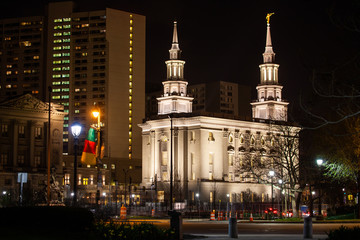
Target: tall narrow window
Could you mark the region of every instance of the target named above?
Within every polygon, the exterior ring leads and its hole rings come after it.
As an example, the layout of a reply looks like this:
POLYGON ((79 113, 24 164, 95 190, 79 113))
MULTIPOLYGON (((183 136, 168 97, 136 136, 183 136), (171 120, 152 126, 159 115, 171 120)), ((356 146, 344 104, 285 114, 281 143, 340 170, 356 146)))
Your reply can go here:
POLYGON ((195 164, 194 153, 191 153, 191 159, 190 157, 191 163, 191 180, 195 180, 196 179, 195 170, 195 164))
POLYGON ((41 137, 42 132, 41 129, 42 131, 41 127, 36 127, 35 130, 35 139, 41 139, 42 135, 41 137))
POLYGON ((35 156, 34 159, 34 163, 36 167, 40 166, 41 164, 41 157, 39 156, 35 156))
POLYGON ((0 157, 0 165, 2 166, 6 166, 8 163, 8 154, 6 153, 2 153, 0 157))
POLYGON ((70 174, 65 174, 64 183, 66 185, 70 185, 70 174))
POLYGON ((19 138, 25 138, 25 126, 24 125, 20 125, 18 129, 18 134, 19 138))
POLYGON ((2 124, 1 127, 1 133, 3 137, 8 137, 8 125, 6 124, 2 124))

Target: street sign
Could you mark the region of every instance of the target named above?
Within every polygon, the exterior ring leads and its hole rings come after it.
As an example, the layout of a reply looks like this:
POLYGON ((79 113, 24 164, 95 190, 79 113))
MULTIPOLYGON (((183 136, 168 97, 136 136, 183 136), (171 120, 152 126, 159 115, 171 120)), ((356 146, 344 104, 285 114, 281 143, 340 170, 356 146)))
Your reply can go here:
POLYGON ((27 183, 28 173, 19 172, 17 176, 17 182, 20 183, 27 183))

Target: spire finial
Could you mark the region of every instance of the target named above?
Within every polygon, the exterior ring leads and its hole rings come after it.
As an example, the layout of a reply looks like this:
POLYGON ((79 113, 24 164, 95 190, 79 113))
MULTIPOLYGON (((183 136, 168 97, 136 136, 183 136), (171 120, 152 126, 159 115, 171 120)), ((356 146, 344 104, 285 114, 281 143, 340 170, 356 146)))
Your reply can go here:
POLYGON ((267 26, 266 41, 265 52, 263 53, 264 63, 273 63, 275 59, 275 54, 273 51, 271 38, 270 27, 270 17, 275 13, 268 13, 266 17, 267 22, 267 26))
POLYGON ((178 41, 177 26, 177 21, 174 21, 173 36, 172 42, 172 46, 170 50, 169 49, 170 55, 170 59, 180 59, 180 55, 181 51, 179 47, 178 41))
POLYGON ((178 43, 177 27, 177 21, 174 21, 174 26, 173 35, 173 39, 172 43, 178 43))
POLYGON ((270 17, 275 13, 267 13, 266 19, 267 21, 268 26, 270 23, 270 17))

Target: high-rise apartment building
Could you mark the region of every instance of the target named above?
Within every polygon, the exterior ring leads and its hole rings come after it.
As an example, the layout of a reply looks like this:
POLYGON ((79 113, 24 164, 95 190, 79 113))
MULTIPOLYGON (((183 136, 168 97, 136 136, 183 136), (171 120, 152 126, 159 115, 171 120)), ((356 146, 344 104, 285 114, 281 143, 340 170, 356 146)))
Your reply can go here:
POLYGON ((111 167, 111 180, 125 181, 119 176, 130 166, 134 167, 127 176, 132 175, 133 182, 140 182, 140 174, 137 180, 134 171, 140 171, 141 160, 141 129, 136 126, 145 118, 145 16, 108 8, 96 11, 80 12, 81 7, 76 5, 71 1, 49 3, 44 16, 33 16, 0 20, 0 102, 16 96, 29 93, 41 100, 46 102, 50 99, 52 103, 63 105, 65 114, 62 133, 63 147, 63 166, 66 171, 73 167, 73 139, 70 128, 73 122, 80 122, 83 126, 83 131, 79 138, 79 154, 89 127, 98 122, 90 113, 95 109, 100 109, 100 116, 102 135, 105 145, 105 156, 103 160, 103 168, 111 167))
POLYGON ((64 122, 64 154, 72 153, 70 131, 70 124, 76 121, 82 123, 86 130, 97 121, 90 115, 94 107, 100 108, 103 136, 106 146, 106 155, 115 158, 128 159, 141 158, 141 145, 140 130, 133 126, 143 121, 145 109, 144 105, 145 99, 145 16, 107 8, 105 10, 86 12, 75 12, 73 2, 49 3, 47 23, 48 30, 47 51, 47 84, 52 87, 52 101, 64 105, 64 111, 70 113, 64 122))
POLYGON ((44 56, 45 52, 44 45, 45 40, 44 27, 44 17, 39 16, 37 17, 32 17, 16 18, 0 20, 0 101, 19 95, 29 93, 41 99, 44 99, 45 77, 45 61, 44 56))
POLYGON ((216 82, 211 82, 192 85, 188 85, 188 91, 190 96, 194 97, 193 106, 193 112, 202 112, 217 113, 228 114, 240 117, 243 119, 250 119, 251 114, 248 105, 251 100, 251 90, 249 86, 241 85, 237 83, 228 82, 224 81, 214 81, 216 82))

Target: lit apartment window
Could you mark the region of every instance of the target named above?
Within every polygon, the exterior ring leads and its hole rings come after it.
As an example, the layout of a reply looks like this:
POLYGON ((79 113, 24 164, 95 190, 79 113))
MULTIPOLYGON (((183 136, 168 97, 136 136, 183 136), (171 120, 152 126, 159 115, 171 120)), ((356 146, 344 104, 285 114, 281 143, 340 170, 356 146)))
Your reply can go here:
POLYGON ((52 99, 57 100, 55 99, 60 99, 60 96, 52 96, 52 99))
POLYGON ((70 174, 65 174, 65 179, 64 184, 66 185, 70 185, 70 174))
POLYGON ((57 39, 52 42, 54 43, 61 43, 63 41, 61 39, 57 39))
POLYGON ((12 68, 12 65, 6 65, 6 68, 12 68))
POLYGON ((106 169, 107 169, 107 164, 103 164, 103 168, 106 169))
POLYGON ((6 75, 11 75, 12 71, 6 71, 6 75))
POLYGON ((83 178, 83 185, 88 185, 89 179, 87 178, 83 178))
POLYGON ((62 78, 65 78, 69 77, 69 74, 62 74, 62 78))
POLYGON ((55 38, 57 36, 62 36, 62 33, 60 32, 56 33, 54 33, 55 38))
POLYGON ((54 26, 54 30, 61 29, 62 29, 62 28, 61 24, 60 26, 54 26))
POLYGON ((70 35, 70 32, 64 32, 63 35, 66 36, 70 35))
POLYGON ((63 49, 69 50, 70 48, 70 46, 63 46, 63 49))
POLYGON ((60 85, 62 83, 60 82, 54 82, 51 84, 56 85, 60 85))
POLYGON ((64 64, 66 64, 70 63, 70 60, 62 60, 63 65, 64 64))
POLYGON ((58 47, 53 47, 53 50, 61 50, 63 48, 60 46, 56 46, 58 47))
POLYGON ((35 55, 37 56, 33 56, 33 58, 34 60, 38 60, 39 58, 39 56, 35 55))
POLYGON ((115 169, 115 164, 111 164, 111 169, 115 170, 113 169, 115 169))
POLYGON ((64 30, 65 29, 67 29, 71 28, 71 25, 63 25, 64 30))
POLYGON ((61 64, 61 60, 56 60, 58 61, 53 61, 53 64, 61 64))
POLYGON ((62 88, 61 91, 64 92, 69 92, 69 88, 62 88))
POLYGON ((55 67, 57 68, 53 68, 53 71, 61 71, 61 67, 55 67))
POLYGON ((64 21, 60 18, 58 19, 54 19, 54 23, 60 22, 64 21))
POLYGON ((51 76, 54 78, 61 78, 61 75, 60 74, 56 74, 51 76))
POLYGON ((80 110, 77 109, 73 112, 76 114, 80 113, 80 110))
POLYGON ((60 92, 60 88, 54 88, 53 87, 52 92, 60 92))
POLYGON ((61 99, 69 99, 69 95, 63 95, 62 94, 61 99))
POLYGON ((61 40, 64 42, 70 42, 70 39, 68 38, 66 39, 61 40))
POLYGON ((62 56, 70 56, 70 53, 62 53, 62 56))
POLYGON ((56 53, 58 54, 53 54, 53 57, 61 57, 62 56, 61 53, 56 53))
POLYGON ((62 67, 63 72, 64 71, 66 71, 70 70, 70 67, 66 66, 68 67, 62 67))
POLYGON ((66 22, 70 22, 71 20, 71 18, 63 18, 63 21, 66 22))

